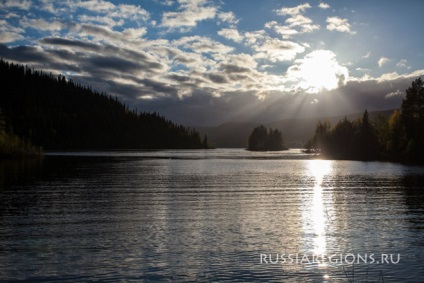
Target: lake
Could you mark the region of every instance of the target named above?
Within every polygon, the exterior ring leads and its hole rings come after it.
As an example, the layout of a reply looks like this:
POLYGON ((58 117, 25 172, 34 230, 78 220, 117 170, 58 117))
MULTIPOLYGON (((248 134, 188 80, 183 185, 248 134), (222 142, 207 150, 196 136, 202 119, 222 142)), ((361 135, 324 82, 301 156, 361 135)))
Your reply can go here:
POLYGON ((0 162, 0 279, 5 281, 58 282, 104 281, 171 282, 423 282, 424 275, 424 167, 403 165, 394 163, 320 160, 295 150, 280 152, 251 152, 240 149, 85 152, 48 152, 43 160, 7 161, 0 162))

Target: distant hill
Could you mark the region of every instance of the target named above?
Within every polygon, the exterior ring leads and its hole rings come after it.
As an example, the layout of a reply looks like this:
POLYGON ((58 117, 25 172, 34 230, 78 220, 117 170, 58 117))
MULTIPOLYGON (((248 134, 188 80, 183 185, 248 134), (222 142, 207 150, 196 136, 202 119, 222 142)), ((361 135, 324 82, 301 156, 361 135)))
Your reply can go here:
MULTIPOLYGON (((251 122, 241 123, 227 123, 214 127, 196 127, 196 130, 202 135, 207 135, 209 142, 216 147, 227 148, 246 148, 248 137, 254 128, 261 124, 268 128, 277 129, 281 131, 285 143, 288 147, 295 148, 303 147, 307 140, 313 136, 318 121, 328 121, 333 125, 345 117, 352 120, 362 117, 363 112, 361 113, 355 113, 344 116, 338 116, 311 118, 299 119, 286 119, 268 123, 255 123, 251 122)), ((393 113, 394 109, 390 110, 369 112, 369 116, 372 121, 378 114, 388 117, 393 113)))
POLYGON ((6 126, 6 131, 45 149, 132 149, 203 148, 207 147, 206 142, 202 142, 199 133, 192 129, 177 125, 155 113, 138 113, 132 110, 113 97, 94 91, 89 87, 77 84, 72 81, 67 81, 64 76, 55 76, 32 70, 26 67, 10 63, 0 60, 0 107, 3 113, 6 126))

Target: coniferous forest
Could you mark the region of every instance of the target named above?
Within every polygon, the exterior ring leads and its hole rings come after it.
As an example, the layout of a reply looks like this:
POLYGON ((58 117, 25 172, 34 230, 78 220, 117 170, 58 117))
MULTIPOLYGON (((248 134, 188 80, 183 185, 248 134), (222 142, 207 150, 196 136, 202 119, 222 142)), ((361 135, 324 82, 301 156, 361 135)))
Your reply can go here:
POLYGON ((207 137, 201 138, 198 132, 181 125, 177 125, 155 113, 139 113, 130 109, 115 98, 93 90, 89 87, 75 83, 61 75, 55 76, 31 69, 27 67, 7 62, 0 59, 0 82, 2 90, 0 96, 0 106, 4 119, 4 131, 9 135, 17 136, 22 140, 48 150, 60 149, 64 150, 83 149, 172 149, 192 148, 193 149, 208 148, 207 137))
POLYGON ((424 164, 424 83, 421 78, 417 78, 406 91, 406 96, 403 100, 400 109, 395 111, 388 120, 383 116, 379 116, 370 122, 366 109, 361 119, 354 121, 350 121, 346 118, 340 121, 333 127, 327 121, 318 123, 313 137, 309 140, 305 146, 308 151, 318 152, 329 158, 340 159, 367 160, 385 160, 401 162, 424 164))

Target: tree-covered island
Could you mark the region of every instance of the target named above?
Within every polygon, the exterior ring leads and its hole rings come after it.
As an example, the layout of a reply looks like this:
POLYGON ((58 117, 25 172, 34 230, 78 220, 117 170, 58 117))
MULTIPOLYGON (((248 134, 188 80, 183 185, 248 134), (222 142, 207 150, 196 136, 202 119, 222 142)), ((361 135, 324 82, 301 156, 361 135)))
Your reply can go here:
POLYGON ((279 151, 288 149, 284 144, 282 134, 279 130, 275 129, 275 130, 271 129, 269 130, 262 125, 254 128, 248 139, 248 145, 247 149, 253 151, 279 151))

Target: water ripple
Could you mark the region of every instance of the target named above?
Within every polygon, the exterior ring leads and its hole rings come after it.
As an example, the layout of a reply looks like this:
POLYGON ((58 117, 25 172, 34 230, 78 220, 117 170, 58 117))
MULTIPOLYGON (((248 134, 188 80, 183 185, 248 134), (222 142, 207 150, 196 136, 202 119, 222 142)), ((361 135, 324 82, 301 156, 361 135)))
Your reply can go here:
POLYGON ((34 168, 25 168, 22 178, 7 179, 4 175, 0 187, 0 277, 7 281, 50 281, 73 282, 77 281, 216 282, 415 282, 424 276, 422 261, 424 257, 424 190, 424 168, 389 163, 369 162, 311 160, 294 152, 272 156, 268 153, 259 154, 240 150, 220 150, 216 151, 191 151, 67 154, 53 153, 34 168), (319 252, 331 255, 374 254, 375 258, 381 260, 381 254, 401 254, 400 262, 396 264, 374 264, 337 262, 261 263, 261 255, 275 256, 293 254, 310 259, 319 252))

